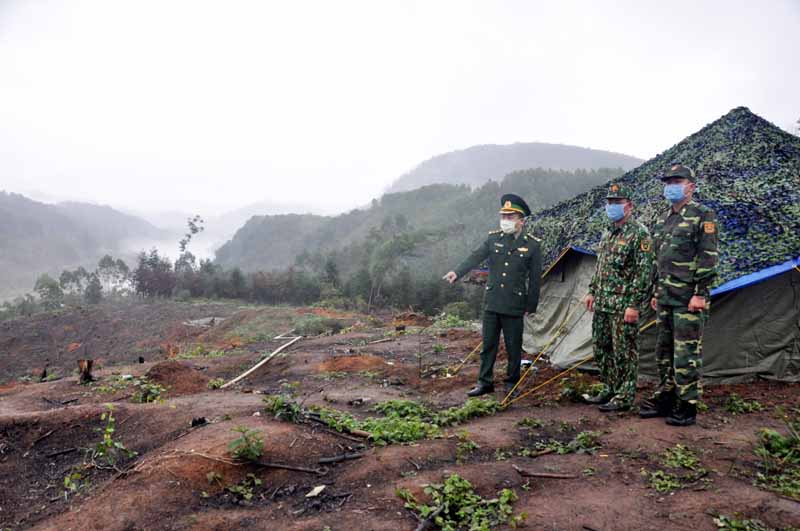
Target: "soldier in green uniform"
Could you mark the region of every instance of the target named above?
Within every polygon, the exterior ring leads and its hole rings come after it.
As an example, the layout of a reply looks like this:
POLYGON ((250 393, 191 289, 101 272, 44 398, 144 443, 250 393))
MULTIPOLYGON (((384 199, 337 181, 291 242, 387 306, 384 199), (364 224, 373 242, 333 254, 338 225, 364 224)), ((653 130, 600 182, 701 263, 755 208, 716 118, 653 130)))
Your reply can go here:
POLYGON ((486 287, 483 323, 483 340, 478 385, 466 394, 472 397, 494 392, 493 371, 502 330, 508 357, 508 364, 505 382, 508 392, 520 379, 520 369, 524 315, 535 312, 538 305, 542 261, 539 241, 524 231, 524 218, 530 215, 530 209, 523 199, 513 194, 506 194, 501 198, 500 223, 501 229, 490 232, 487 239, 458 267, 444 276, 444 280, 452 283, 483 262, 488 261, 489 275, 486 287))
POLYGON ((661 179, 665 182, 664 195, 672 206, 659 216, 654 227, 654 246, 656 254, 656 268, 654 272, 655 294, 650 303, 657 314, 657 334, 656 353, 660 378, 659 386, 653 396, 641 404, 640 416, 644 418, 665 417, 668 424, 682 426, 694 424, 696 417, 696 404, 701 394, 700 380, 702 365, 702 337, 704 325, 707 319, 711 286, 716 276, 718 224, 715 213, 709 208, 692 201, 696 180, 694 171, 677 163, 661 179))
POLYGON ((649 302, 652 264, 652 244, 648 229, 641 223, 631 218, 633 210, 630 191, 624 184, 610 184, 607 196, 606 211, 610 224, 601 239, 595 272, 591 280, 585 303, 588 310, 593 312, 592 329, 594 355, 604 387, 600 393, 593 397, 583 396, 587 402, 600 405, 599 410, 606 412, 629 410, 634 401, 638 374, 638 342, 640 310, 644 310, 649 302))

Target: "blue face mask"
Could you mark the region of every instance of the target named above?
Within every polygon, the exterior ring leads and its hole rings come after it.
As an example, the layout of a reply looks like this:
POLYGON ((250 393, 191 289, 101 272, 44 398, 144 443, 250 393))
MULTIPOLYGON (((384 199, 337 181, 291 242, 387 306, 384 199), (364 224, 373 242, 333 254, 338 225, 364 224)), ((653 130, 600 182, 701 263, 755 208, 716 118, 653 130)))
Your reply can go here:
POLYGON ((681 184, 667 184, 664 188, 664 197, 672 203, 678 203, 685 198, 685 194, 684 189, 685 185, 681 184))
POLYGON ((605 208, 607 216, 612 222, 616 222, 621 220, 624 216, 624 204, 607 204, 605 208))

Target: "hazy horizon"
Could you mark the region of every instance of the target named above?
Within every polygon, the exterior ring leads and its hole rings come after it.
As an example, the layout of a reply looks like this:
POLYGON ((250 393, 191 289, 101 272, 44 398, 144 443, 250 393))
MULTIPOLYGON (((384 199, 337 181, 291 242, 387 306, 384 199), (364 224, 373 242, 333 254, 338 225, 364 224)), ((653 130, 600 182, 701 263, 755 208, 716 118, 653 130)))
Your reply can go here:
POLYGON ((130 3, 92 0, 0 3, 0 65, 6 77, 0 88, 0 189, 27 195, 93 202, 136 213, 196 212, 213 217, 263 200, 329 214, 368 204, 400 176, 431 156, 480 144, 546 141, 612 151, 647 159, 739 105, 788 130, 800 116, 795 94, 800 83, 795 54, 800 47, 800 3, 785 0, 756 5, 718 1, 661 3, 523 2, 480 3, 462 2, 380 4, 372 2, 244 3, 226 4, 190 1, 130 3))

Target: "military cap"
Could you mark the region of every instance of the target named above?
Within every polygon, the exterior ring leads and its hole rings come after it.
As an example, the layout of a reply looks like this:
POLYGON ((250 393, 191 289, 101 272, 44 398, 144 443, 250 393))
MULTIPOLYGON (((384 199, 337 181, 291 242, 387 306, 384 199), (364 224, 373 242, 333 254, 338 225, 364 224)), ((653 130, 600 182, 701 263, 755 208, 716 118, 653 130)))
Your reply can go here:
POLYGON ((671 166, 669 170, 661 177, 661 180, 664 180, 675 177, 685 178, 692 182, 696 182, 695 174, 693 170, 679 163, 678 163, 671 166))
POLYGON ((612 183, 609 187, 606 199, 626 199, 631 200, 632 196, 630 188, 626 185, 621 183, 612 183))
POLYGON ((529 216, 531 213, 530 209, 525 201, 520 196, 513 194, 504 194, 501 199, 501 206, 500 213, 517 213, 521 214, 525 217, 529 216))

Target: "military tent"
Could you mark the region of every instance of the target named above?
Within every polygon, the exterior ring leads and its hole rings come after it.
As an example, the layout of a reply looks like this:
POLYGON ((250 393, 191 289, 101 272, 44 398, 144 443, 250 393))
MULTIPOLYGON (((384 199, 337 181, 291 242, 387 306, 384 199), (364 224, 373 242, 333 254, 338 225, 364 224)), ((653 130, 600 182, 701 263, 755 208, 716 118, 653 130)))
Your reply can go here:
MULTIPOLYGON (((719 219, 719 276, 712 292, 712 307, 704 344, 704 376, 727 381, 756 375, 783 380, 800 381, 800 204, 800 139, 762 119, 741 106, 616 180, 627 184, 633 191, 637 217, 650 228, 657 213, 667 208, 659 178, 676 161, 695 168, 699 176, 697 200, 715 210, 719 219)), ((536 353, 546 346, 552 363, 566 367, 591 354, 591 315, 585 312, 582 304, 595 264, 594 252, 606 223, 603 213, 608 183, 532 215, 527 229, 542 240, 546 266, 539 311, 526 322, 525 349, 536 353)), ((642 316, 641 374, 654 376, 656 372, 654 355, 655 329, 651 312, 642 316)))

